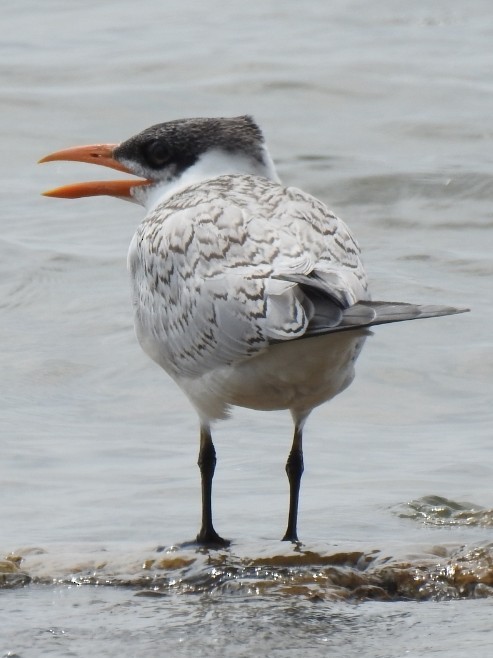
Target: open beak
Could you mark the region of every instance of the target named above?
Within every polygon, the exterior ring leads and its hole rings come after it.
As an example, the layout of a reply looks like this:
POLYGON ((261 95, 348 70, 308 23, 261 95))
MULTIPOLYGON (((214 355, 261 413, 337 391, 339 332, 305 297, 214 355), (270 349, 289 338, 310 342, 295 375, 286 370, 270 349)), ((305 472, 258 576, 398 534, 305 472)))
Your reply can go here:
MULTIPOLYGON (((136 178, 131 180, 96 181, 71 184, 52 189, 42 193, 46 196, 70 199, 90 196, 107 195, 125 199, 132 199, 132 188, 152 184, 150 180, 136 178)), ((119 145, 115 144, 98 144, 73 147, 55 152, 40 159, 39 163, 55 161, 73 161, 97 164, 127 173, 132 174, 130 170, 116 160, 113 155, 113 151, 119 145)))

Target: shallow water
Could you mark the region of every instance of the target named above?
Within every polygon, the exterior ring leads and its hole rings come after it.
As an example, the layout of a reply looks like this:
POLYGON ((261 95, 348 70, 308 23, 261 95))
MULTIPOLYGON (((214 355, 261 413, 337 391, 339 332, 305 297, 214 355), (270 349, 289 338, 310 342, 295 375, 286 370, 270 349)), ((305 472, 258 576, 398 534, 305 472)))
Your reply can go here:
POLYGON ((4 4, 0 99, 2 230, 0 237, 1 487, 0 583, 0 655, 36 656, 283 655, 448 656, 490 656, 492 574, 492 276, 492 21, 490 4, 380 2, 284 3, 155 2, 20 2, 4 4), (214 505, 218 532, 233 540, 230 551, 204 552, 176 545, 195 536, 199 519, 198 435, 196 418, 180 392, 141 352, 134 338, 125 265, 126 250, 141 215, 139 207, 101 198, 62 203, 38 196, 47 187, 108 174, 74 164, 36 166, 40 156, 70 144, 119 141, 153 123, 185 116, 253 113, 263 127, 282 179, 322 198, 350 224, 363 249, 374 298, 471 306, 471 314, 375 329, 358 362, 356 381, 339 398, 315 411, 307 424, 300 518, 301 548, 280 544, 287 514, 287 485, 284 470, 292 430, 287 414, 240 411, 214 431, 218 456, 214 505))
POLYGON ((458 549, 438 547, 404 555, 402 545, 387 545, 387 555, 377 550, 366 553, 360 550, 329 552, 319 544, 294 548, 271 541, 216 551, 170 547, 151 550, 133 546, 79 547, 80 555, 74 555, 74 547, 52 545, 50 550, 31 549, 0 564, 8 607, 1 612, 4 647, 15 647, 15 652, 3 655, 150 655, 266 655, 295 655, 301 649, 314 656, 328 651, 333 655, 376 655, 380 656, 445 654, 460 657, 473 640, 475 655, 487 655, 491 648, 490 625, 493 596, 493 545, 458 549))

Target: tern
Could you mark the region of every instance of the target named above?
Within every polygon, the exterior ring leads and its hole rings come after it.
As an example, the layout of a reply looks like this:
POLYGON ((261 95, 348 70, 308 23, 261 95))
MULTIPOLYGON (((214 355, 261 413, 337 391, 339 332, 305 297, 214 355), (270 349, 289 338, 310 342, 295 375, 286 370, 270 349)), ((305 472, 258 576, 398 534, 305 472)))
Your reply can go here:
POLYGON ((183 119, 154 125, 120 144, 100 144, 62 149, 39 161, 76 161, 97 164, 133 175, 133 179, 76 183, 44 192, 46 196, 70 199, 104 194, 144 205, 147 213, 131 242, 128 255, 136 335, 144 351, 165 370, 189 398, 200 419, 199 464, 202 490, 202 524, 196 540, 200 545, 223 546, 230 544, 214 530, 211 496, 217 454, 211 436, 211 422, 227 417, 232 405, 261 410, 289 409, 293 419, 294 435, 286 466, 290 492, 287 529, 282 540, 298 542, 297 524, 300 483, 304 468, 302 442, 304 424, 312 409, 344 390, 354 378, 354 364, 373 325, 461 313, 469 309, 378 301, 372 301, 359 247, 347 226, 320 201, 301 190, 281 185, 261 130, 251 116, 183 119))

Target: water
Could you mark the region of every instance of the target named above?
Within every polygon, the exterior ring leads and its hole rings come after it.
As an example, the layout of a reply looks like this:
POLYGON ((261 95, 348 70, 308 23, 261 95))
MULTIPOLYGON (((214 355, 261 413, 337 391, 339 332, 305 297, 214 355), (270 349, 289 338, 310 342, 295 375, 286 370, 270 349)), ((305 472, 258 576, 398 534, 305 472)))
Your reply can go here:
POLYGON ((105 656, 289 655, 378 656, 490 656, 493 576, 491 402, 493 372, 491 282, 492 273, 492 16, 488 2, 379 2, 216 2, 75 2, 17 0, 3 3, 0 104, 2 224, 0 243, 1 472, 0 655, 105 656), (283 470, 292 432, 287 414, 240 411, 214 431, 218 458, 214 505, 218 532, 234 541, 230 550, 208 553, 177 545, 195 536, 199 520, 198 433, 196 419, 183 395, 141 352, 133 335, 125 262, 127 246, 142 214, 138 207, 103 198, 61 203, 38 196, 45 187, 108 175, 77 164, 36 166, 40 156, 71 144, 120 141, 153 123, 185 116, 232 115, 252 112, 264 129, 282 179, 322 198, 350 224, 362 246, 375 298, 471 306, 471 314, 377 329, 357 363, 357 378, 349 390, 313 414, 307 426, 300 518, 301 548, 280 544, 287 514, 287 484, 283 470))

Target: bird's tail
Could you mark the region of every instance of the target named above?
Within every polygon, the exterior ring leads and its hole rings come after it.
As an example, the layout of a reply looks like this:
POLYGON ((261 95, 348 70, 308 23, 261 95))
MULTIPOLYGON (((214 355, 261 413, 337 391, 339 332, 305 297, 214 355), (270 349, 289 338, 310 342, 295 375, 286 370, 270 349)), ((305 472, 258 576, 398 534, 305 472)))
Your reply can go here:
POLYGON ((440 305, 420 305, 408 303, 396 302, 372 301, 361 301, 342 311, 342 318, 340 324, 332 330, 341 330, 367 326, 371 326, 388 323, 450 315, 467 312, 469 308, 462 308, 440 305))
POLYGON ((353 329, 369 327, 381 324, 450 315, 467 312, 469 308, 460 308, 442 305, 422 305, 400 302, 376 301, 359 301, 345 308, 347 301, 341 291, 330 287, 332 281, 327 279, 327 275, 314 272, 310 275, 303 275, 298 273, 277 275, 275 279, 296 283, 295 293, 309 320, 308 326, 303 336, 306 337, 353 329))

